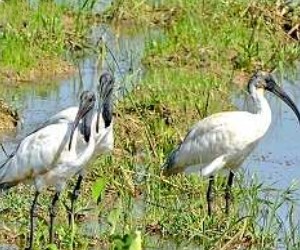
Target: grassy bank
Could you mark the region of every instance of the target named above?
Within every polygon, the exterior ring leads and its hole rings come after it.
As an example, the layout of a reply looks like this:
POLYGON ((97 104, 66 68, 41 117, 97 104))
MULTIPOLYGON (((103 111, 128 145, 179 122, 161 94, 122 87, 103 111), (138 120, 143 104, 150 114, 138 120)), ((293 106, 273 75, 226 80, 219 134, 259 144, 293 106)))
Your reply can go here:
MULTIPOLYGON (((279 23, 266 18, 266 13, 274 13, 274 1, 248 2, 244 1, 165 1, 162 5, 154 6, 139 1, 118 1, 107 14, 107 18, 117 23, 127 21, 140 24, 155 25, 163 29, 161 37, 149 41, 144 60, 147 70, 141 84, 117 106, 115 118, 115 129, 116 143, 113 156, 99 158, 92 165, 93 169, 84 183, 83 191, 77 206, 76 224, 70 229, 67 225, 66 214, 63 203, 68 203, 66 191, 60 205, 56 228, 57 249, 79 249, 86 249, 93 247, 97 249, 130 249, 125 247, 126 243, 130 244, 130 238, 137 229, 142 233, 143 249, 181 249, 188 246, 193 249, 276 249, 281 245, 289 249, 297 249, 299 242, 297 227, 293 221, 293 188, 286 190, 276 191, 241 173, 237 178, 233 192, 235 198, 230 217, 224 214, 224 179, 221 175, 216 182, 216 204, 213 218, 207 216, 205 196, 208 180, 192 176, 178 176, 168 179, 159 177, 159 168, 168 154, 196 121, 212 113, 232 109, 229 99, 230 90, 236 82, 244 86, 251 71, 260 67, 264 69, 281 68, 299 56, 299 44, 288 36, 279 23), (290 206, 290 217, 286 222, 290 227, 285 230, 278 213, 285 205, 290 206), (97 204, 97 189, 102 200, 97 204), (100 188, 105 182, 105 192, 100 188)), ((3 224, 0 232, 0 242, 13 242, 23 246, 28 232, 28 212, 33 193, 28 187, 20 186, 1 200, 0 220, 3 224)), ((41 198, 40 215, 35 245, 37 249, 46 244, 48 237, 48 207, 50 200, 50 191, 41 198)))
MULTIPOLYGON (((188 129, 198 120, 212 113, 232 109, 229 98, 232 89, 239 85, 245 86, 250 74, 257 69, 270 70, 274 69, 281 70, 290 66, 300 55, 299 42, 282 27, 291 17, 284 14, 285 7, 273 1, 161 1, 161 5, 148 5, 143 2, 125 1, 118 8, 114 21, 119 22, 127 21, 157 25, 163 29, 163 36, 149 41, 144 61, 148 70, 141 86, 118 105, 118 118, 116 122, 116 148, 113 162, 100 169, 99 174, 108 180, 108 184, 117 180, 117 188, 122 205, 125 225, 132 224, 131 229, 142 228, 145 246, 166 249, 169 243, 174 250, 177 244, 179 249, 189 245, 191 249, 277 249, 281 244, 286 248, 296 249, 299 244, 299 239, 293 230, 298 227, 292 219, 293 209, 292 190, 275 191, 263 186, 254 178, 248 178, 242 172, 237 181, 234 192, 235 196, 234 208, 230 217, 224 216, 224 180, 221 176, 218 181, 216 213, 212 219, 207 216, 205 197, 208 181, 196 177, 177 177, 166 180, 159 178, 159 167, 176 144, 180 142, 188 129), (282 222, 278 215, 283 206, 291 206, 289 228, 284 232, 282 222), (161 245, 163 241, 153 239, 153 234, 167 240, 167 245, 161 245), (117 176, 121 170, 122 175, 119 181, 117 176), (117 169, 111 174, 111 166, 117 169)), ((299 20, 298 9, 293 11, 293 27, 299 20)))
POLYGON ((116 22, 127 20, 140 24, 157 25, 165 28, 166 38, 163 42, 152 41, 148 55, 145 59, 145 63, 150 66, 179 67, 189 70, 199 70, 199 73, 209 72, 222 78, 224 74, 228 75, 232 70, 246 73, 259 68, 265 69, 284 68, 299 57, 300 20, 299 15, 299 7, 286 5, 281 1, 224 1, 220 2, 216 1, 209 2, 193 0, 188 2, 178 0, 168 1, 161 1, 151 4, 144 1, 117 1, 113 10, 118 10, 115 14, 112 10, 109 15, 116 22))
MULTIPOLYGON (((72 61, 73 57, 80 53, 77 51, 82 51, 88 44, 88 34, 90 26, 87 16, 89 12, 87 8, 75 9, 66 5, 58 5, 51 1, 34 1, 30 4, 28 0, 1 1, 0 5, 0 82, 5 82, 14 86, 23 82, 34 82, 38 84, 39 80, 52 78, 65 77, 74 73, 75 67, 72 61)), ((11 115, 14 111, 7 112, 9 105, 5 104, 5 109, 0 108, 0 127, 5 129, 14 127, 16 117, 11 115)))
POLYGON ((77 11, 75 12, 72 8, 55 4, 54 1, 38 1, 34 4, 24 0, 20 1, 5 1, 1 3, 0 20, 0 46, 1 55, 0 64, 1 68, 0 73, 0 79, 8 81, 32 81, 44 78, 48 78, 54 75, 65 75, 75 70, 72 65, 67 59, 71 52, 82 49, 87 42, 88 25, 83 12, 77 11))

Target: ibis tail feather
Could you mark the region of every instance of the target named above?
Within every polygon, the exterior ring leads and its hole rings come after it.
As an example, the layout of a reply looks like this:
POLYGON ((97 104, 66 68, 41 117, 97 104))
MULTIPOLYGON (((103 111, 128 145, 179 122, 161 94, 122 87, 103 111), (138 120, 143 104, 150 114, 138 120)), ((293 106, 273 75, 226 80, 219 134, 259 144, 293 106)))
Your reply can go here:
POLYGON ((178 148, 174 149, 170 154, 166 161, 161 167, 161 168, 163 175, 168 176, 176 174, 180 172, 182 172, 177 168, 176 167, 176 162, 177 154, 179 150, 179 146, 178 148))

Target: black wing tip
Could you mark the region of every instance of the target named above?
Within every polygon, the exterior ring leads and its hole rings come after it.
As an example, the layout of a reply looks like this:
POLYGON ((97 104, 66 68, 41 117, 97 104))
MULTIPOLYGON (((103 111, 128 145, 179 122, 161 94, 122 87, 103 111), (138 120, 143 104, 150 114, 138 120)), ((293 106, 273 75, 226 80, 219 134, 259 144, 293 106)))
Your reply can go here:
POLYGON ((169 166, 165 164, 161 166, 161 175, 167 177, 171 176, 172 174, 172 172, 171 172, 169 167, 167 167, 169 166))
POLYGON ((0 186, 0 191, 6 191, 12 187, 16 186, 18 184, 14 183, 4 182, 6 183, 1 183, 0 186))
POLYGON ((88 143, 90 139, 90 133, 84 133, 83 136, 84 134, 84 139, 86 143, 88 143))
POLYGON ((177 173, 175 166, 176 152, 177 154, 178 148, 174 150, 173 150, 170 154, 165 162, 161 167, 161 169, 162 175, 167 177, 169 176, 177 173))
POLYGON ((68 149, 70 152, 72 144, 72 140, 69 141, 68 149))

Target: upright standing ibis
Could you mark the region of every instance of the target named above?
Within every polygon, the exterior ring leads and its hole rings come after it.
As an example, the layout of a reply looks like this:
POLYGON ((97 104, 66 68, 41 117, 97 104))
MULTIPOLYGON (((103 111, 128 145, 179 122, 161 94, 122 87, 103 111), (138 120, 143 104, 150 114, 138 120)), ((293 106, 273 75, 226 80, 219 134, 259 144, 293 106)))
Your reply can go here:
MULTIPOLYGON (((97 156, 110 152, 113 148, 114 144, 113 127, 113 98, 114 78, 112 74, 108 72, 105 72, 100 75, 98 86, 97 84, 97 96, 98 106, 97 110, 94 114, 92 122, 96 124, 95 127, 96 131, 94 133, 96 144, 94 155, 97 156)), ((66 121, 73 122, 78 111, 78 107, 70 107, 65 109, 51 117, 49 121, 52 122, 62 122, 66 121)), ((71 196, 71 205, 69 213, 69 222, 70 224, 71 215, 74 211, 74 204, 78 197, 80 188, 85 172, 87 164, 82 167, 78 173, 78 178, 71 196)), ((79 148, 85 145, 86 143, 83 137, 79 142, 81 144, 79 148)), ((78 126, 83 129, 83 123, 78 126)))
POLYGON ((51 244, 53 237, 53 229, 54 219, 56 215, 56 204, 67 180, 76 174, 81 168, 91 157, 95 148, 95 143, 94 136, 95 126, 92 122, 93 110, 96 100, 94 93, 89 91, 84 91, 80 97, 80 104, 75 118, 73 122, 62 122, 49 124, 33 132, 22 140, 13 154, 0 167, 0 190, 5 190, 14 186, 21 182, 33 181, 36 190, 30 212, 30 230, 29 247, 26 249, 32 249, 33 245, 34 218, 36 217, 36 208, 39 195, 46 186, 54 185, 56 191, 50 207, 50 217, 49 240, 51 244), (86 147, 78 154, 76 150, 76 142, 79 133, 78 128, 79 121, 83 119, 83 127, 82 131, 87 142, 86 147))
POLYGON ((255 147, 268 130, 271 122, 271 110, 267 100, 264 96, 265 90, 270 91, 285 102, 294 112, 300 123, 300 114, 295 104, 290 98, 276 83, 274 78, 269 74, 258 71, 252 76, 248 84, 248 91, 254 102, 256 108, 256 112, 252 113, 245 111, 236 111, 217 113, 201 120, 192 127, 181 144, 172 152, 162 167, 163 174, 167 176, 181 172, 199 171, 202 176, 209 176, 209 184, 207 192, 208 214, 211 215, 212 209, 214 175, 219 170, 225 168, 229 169, 229 175, 225 193, 225 198, 226 204, 225 209, 226 213, 229 213, 230 202, 231 198, 231 188, 233 181, 235 171, 255 147))

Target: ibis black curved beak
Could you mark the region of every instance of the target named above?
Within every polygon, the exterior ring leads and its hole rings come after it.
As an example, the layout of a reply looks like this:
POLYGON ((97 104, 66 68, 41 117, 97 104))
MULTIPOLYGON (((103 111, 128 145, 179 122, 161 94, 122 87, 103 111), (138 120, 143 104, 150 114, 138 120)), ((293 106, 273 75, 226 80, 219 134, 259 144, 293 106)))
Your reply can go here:
POLYGON ((91 134, 91 121, 90 121, 85 117, 89 116, 87 115, 83 118, 82 125, 82 133, 84 137, 85 142, 87 142, 88 144, 91 134))
MULTIPOLYGON (((74 133, 79 124, 80 120, 82 120, 87 114, 89 112, 94 108, 95 100, 95 95, 92 93, 94 92, 86 91, 84 92, 83 92, 80 99, 80 103, 78 111, 75 119, 72 125, 70 136, 69 147, 69 151, 71 148, 74 133)), ((84 133, 85 140, 87 136, 88 138, 87 142, 89 139, 90 133, 88 134, 85 133, 86 131, 86 124, 83 124, 84 128, 84 133)))
POLYGON ((79 124, 80 120, 84 117, 89 110, 85 109, 80 109, 77 114, 75 119, 72 125, 70 137, 69 144, 69 151, 71 148, 72 141, 73 139, 74 133, 79 124))
POLYGON ((300 113, 297 107, 290 97, 287 94, 283 89, 278 86, 278 85, 275 84, 271 87, 273 88, 268 88, 266 89, 274 94, 287 104, 293 111, 296 115, 298 119, 300 125, 300 113))
POLYGON ((102 112, 102 109, 99 107, 102 107, 102 103, 101 105, 100 103, 97 111, 96 126, 96 133, 99 133, 99 126, 100 116, 102 112))

